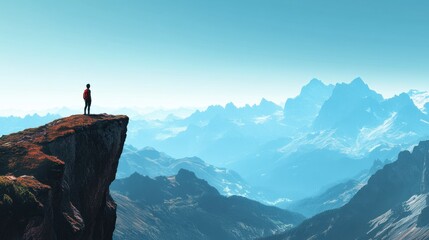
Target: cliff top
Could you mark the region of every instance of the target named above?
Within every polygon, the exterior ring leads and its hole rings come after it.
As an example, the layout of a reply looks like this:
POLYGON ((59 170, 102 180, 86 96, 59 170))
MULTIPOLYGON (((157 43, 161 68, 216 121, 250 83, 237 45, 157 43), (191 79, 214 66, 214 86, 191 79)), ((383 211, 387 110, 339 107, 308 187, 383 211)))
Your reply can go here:
POLYGON ((117 116, 103 114, 99 115, 76 115, 56 120, 43 126, 36 128, 32 128, 19 132, 4 136, 0 138, 0 175, 10 175, 18 177, 24 175, 29 175, 33 176, 42 183, 50 185, 50 180, 55 179, 61 175, 64 164, 63 160, 49 154, 46 148, 48 144, 71 135, 91 129, 103 129, 113 122, 119 122, 128 123, 128 117, 121 115, 117 116))

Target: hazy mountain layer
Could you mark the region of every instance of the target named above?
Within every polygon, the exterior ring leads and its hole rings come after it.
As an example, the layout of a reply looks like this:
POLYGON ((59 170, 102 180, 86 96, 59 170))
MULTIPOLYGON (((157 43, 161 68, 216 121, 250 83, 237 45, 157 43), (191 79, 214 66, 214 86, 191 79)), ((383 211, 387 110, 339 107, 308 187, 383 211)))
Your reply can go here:
POLYGON ((330 186, 351 179, 362 171, 370 168, 375 159, 393 160, 399 149, 406 149, 429 137, 429 118, 424 109, 427 97, 425 93, 414 91, 404 93, 386 100, 359 78, 349 83, 341 83, 334 85, 327 85, 317 80, 313 80, 305 86, 297 97, 287 100, 284 109, 266 100, 257 105, 238 108, 231 103, 224 107, 218 106, 209 107, 206 111, 198 111, 186 119, 171 119, 164 121, 130 122, 130 142, 152 146, 177 157, 197 156, 212 164, 235 170, 251 185, 267 189, 280 198, 296 200, 311 197, 330 186))
POLYGON ((322 212, 333 209, 339 208, 343 206, 349 202, 352 198, 362 187, 366 185, 369 178, 376 172, 383 167, 386 163, 379 161, 375 161, 373 165, 369 171, 365 171, 360 174, 351 180, 346 181, 335 185, 327 189, 320 194, 315 196, 292 202, 286 202, 278 205, 278 207, 284 208, 290 210, 300 213, 307 217, 311 217, 322 212))
POLYGON ((45 116, 40 116, 36 114, 34 115, 28 115, 22 118, 20 117, 12 117, 14 116, 6 117, 0 117, 0 136, 23 130, 27 128, 32 128, 40 126, 52 121, 60 117, 59 115, 53 115, 49 114, 45 116))
POLYGON ((264 195, 250 186, 241 178, 239 174, 231 170, 224 168, 219 168, 206 163, 201 159, 196 157, 192 157, 177 159, 171 157, 152 148, 148 147, 138 150, 128 144, 125 147, 118 167, 117 178, 122 178, 130 176, 134 172, 151 177, 176 175, 180 169, 185 169, 194 172, 198 177, 207 181, 210 185, 215 187, 221 194, 228 196, 235 195, 244 196, 256 200, 263 201, 267 199, 264 195))

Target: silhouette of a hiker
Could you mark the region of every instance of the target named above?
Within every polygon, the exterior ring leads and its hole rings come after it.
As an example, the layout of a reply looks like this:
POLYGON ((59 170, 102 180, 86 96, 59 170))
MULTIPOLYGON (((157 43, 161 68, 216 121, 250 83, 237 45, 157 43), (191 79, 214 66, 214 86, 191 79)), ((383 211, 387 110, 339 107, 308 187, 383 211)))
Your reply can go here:
POLYGON ((83 98, 85 102, 84 113, 84 115, 86 115, 86 111, 88 108, 88 115, 90 115, 90 109, 92 98, 91 100, 91 95, 90 84, 87 84, 83 94, 83 98))

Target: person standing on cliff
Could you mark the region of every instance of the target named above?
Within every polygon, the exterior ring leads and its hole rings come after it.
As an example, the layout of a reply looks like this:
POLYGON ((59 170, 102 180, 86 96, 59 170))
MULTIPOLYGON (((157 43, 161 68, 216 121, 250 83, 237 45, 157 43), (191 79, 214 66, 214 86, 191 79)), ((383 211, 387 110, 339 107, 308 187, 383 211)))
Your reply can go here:
POLYGON ((91 100, 91 95, 90 84, 87 84, 83 94, 83 98, 85 102, 84 113, 85 116, 86 114, 86 109, 88 109, 88 115, 90 115, 90 109, 92 98, 91 100))

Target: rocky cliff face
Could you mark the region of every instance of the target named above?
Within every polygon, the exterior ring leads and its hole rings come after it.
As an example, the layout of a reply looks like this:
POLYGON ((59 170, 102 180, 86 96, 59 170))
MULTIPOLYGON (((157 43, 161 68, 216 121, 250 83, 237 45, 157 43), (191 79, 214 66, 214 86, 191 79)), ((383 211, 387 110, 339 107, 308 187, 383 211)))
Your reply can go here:
POLYGON ((128 117, 124 116, 98 115, 88 116, 76 115, 70 117, 57 120, 39 128, 29 129, 0 138, 0 239, 111 239, 115 227, 116 215, 116 206, 109 194, 109 185, 114 180, 119 158, 125 141, 128 117))

